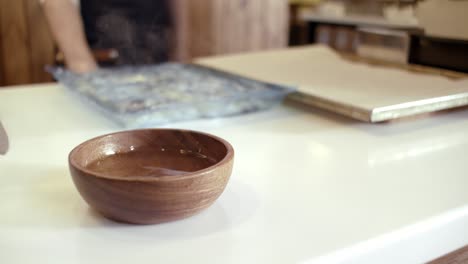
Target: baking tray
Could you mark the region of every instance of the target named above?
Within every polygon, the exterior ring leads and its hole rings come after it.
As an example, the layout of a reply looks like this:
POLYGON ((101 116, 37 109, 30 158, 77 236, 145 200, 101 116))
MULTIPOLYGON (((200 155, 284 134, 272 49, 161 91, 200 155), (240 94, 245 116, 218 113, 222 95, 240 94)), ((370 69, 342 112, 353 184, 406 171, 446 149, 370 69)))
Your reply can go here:
MULTIPOLYGON (((372 92, 368 94, 369 98, 373 100, 370 104, 360 104, 354 99, 355 103, 348 103, 341 101, 327 98, 323 96, 315 96, 307 91, 292 93, 288 96, 292 100, 327 110, 359 120, 372 123, 382 122, 403 117, 460 107, 468 105, 468 75, 464 73, 418 65, 402 65, 401 63, 385 61, 379 59, 367 58, 352 54, 340 54, 340 57, 345 60, 382 69, 386 68, 391 72, 397 70, 415 74, 414 78, 435 78, 432 80, 442 83, 436 87, 432 87, 428 85, 426 88, 414 87, 414 91, 407 91, 412 87, 402 86, 396 86, 390 91, 382 91, 382 95, 379 100, 372 92), (455 85, 458 87, 446 87, 448 91, 444 91, 443 82, 453 85, 455 81, 465 85, 466 90, 460 85, 455 85), (379 102, 383 96, 392 97, 395 103, 391 103, 379 102)), ((362 94, 364 90, 356 89, 355 93, 362 94)))
POLYGON ((315 45, 288 49, 212 58, 207 58, 196 60, 199 64, 227 71, 254 79, 272 82, 283 85, 293 85, 298 91, 288 96, 292 99, 366 122, 380 122, 407 116, 453 108, 468 105, 468 80, 466 74, 414 65, 404 65, 360 58, 354 55, 339 54, 324 46, 315 45))
POLYGON ((164 63, 157 65, 116 67, 112 68, 104 68, 88 74, 76 74, 61 68, 48 68, 49 72, 72 93, 75 98, 86 103, 113 120, 128 128, 134 128, 147 127, 185 120, 204 118, 210 118, 237 115, 268 108, 282 101, 285 96, 294 90, 287 87, 252 80, 232 74, 197 65, 174 63, 164 63))

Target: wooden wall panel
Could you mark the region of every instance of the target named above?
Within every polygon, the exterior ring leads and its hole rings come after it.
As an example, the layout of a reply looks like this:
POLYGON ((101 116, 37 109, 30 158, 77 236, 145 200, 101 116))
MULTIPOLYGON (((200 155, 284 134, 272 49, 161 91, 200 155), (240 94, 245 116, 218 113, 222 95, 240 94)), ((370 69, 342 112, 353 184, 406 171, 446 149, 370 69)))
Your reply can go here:
POLYGON ((11 85, 27 83, 31 82, 29 48, 28 33, 29 35, 27 19, 25 15, 25 6, 24 1, 20 0, 10 1, 12 0, 0 0, 1 37, 2 45, 3 73, 4 85, 11 85))
POLYGON ((184 62, 189 60, 188 40, 189 42, 188 35, 189 27, 187 2, 188 0, 171 0, 172 8, 172 13, 174 25, 174 30, 172 35, 173 45, 171 57, 173 60, 180 61, 184 62))
POLYGON ((189 8, 188 17, 189 26, 188 30, 189 46, 189 52, 190 56, 201 54, 206 54, 210 53, 212 49, 213 37, 212 30, 210 30, 210 26, 212 21, 212 17, 211 16, 213 11, 212 6, 212 0, 199 0, 195 1, 188 1, 189 8))
MULTIPOLYGON (((3 38, 2 25, 2 21, 3 23, 1 16, 2 11, 0 9, 0 88, 5 82, 5 76, 3 64, 3 38)), ((4 1, 5 0, 0 0, 0 8, 2 5, 2 1, 4 1)))
POLYGON ((51 75, 44 71, 45 64, 51 65, 54 63, 55 49, 55 45, 46 20, 40 6, 39 1, 35 0, 22 0, 26 2, 26 11, 28 20, 29 36, 29 50, 31 61, 30 69, 31 71, 31 82, 37 83, 38 82, 47 82, 52 81, 51 75))
POLYGON ((0 0, 0 86, 23 84, 40 82, 51 81, 50 76, 43 71, 46 64, 52 64, 54 60, 54 45, 41 9, 37 0, 0 0))
POLYGON ((243 0, 200 0, 194 1, 178 0, 179 4, 178 9, 183 10, 184 17, 177 17, 175 23, 179 25, 177 35, 186 41, 185 47, 179 47, 179 49, 187 49, 186 58, 190 58, 220 54, 238 53, 241 52, 284 47, 287 45, 288 35, 288 25, 289 21, 288 2, 285 0, 257 0, 253 1, 243 0))

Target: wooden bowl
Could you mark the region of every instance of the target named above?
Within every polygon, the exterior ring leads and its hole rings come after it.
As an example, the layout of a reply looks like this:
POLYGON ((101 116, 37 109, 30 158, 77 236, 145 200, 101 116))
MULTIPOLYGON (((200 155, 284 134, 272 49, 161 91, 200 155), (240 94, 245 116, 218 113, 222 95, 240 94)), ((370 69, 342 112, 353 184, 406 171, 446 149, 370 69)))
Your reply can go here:
POLYGON ((118 221, 139 224, 154 224, 184 218, 195 214, 208 207, 218 198, 225 188, 232 170, 234 153, 232 146, 224 140, 215 136, 204 133, 186 130, 166 129, 146 129, 120 132, 102 136, 86 141, 72 150, 69 156, 69 167, 74 182, 79 192, 83 198, 90 206, 109 218, 118 221))

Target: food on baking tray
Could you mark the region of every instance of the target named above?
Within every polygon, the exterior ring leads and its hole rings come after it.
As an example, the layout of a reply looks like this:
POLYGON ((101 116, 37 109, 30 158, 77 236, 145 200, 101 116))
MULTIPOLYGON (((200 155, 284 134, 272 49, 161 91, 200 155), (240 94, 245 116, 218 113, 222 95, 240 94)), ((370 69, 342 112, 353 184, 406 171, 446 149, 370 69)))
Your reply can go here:
POLYGON ((160 65, 124 67, 102 69, 88 74, 75 74, 61 68, 53 68, 49 70, 59 82, 63 83, 67 89, 93 105, 110 117, 128 127, 142 127, 189 119, 235 115, 267 108, 281 101, 286 94, 292 91, 292 89, 249 79, 197 65, 173 63, 158 64, 160 65))

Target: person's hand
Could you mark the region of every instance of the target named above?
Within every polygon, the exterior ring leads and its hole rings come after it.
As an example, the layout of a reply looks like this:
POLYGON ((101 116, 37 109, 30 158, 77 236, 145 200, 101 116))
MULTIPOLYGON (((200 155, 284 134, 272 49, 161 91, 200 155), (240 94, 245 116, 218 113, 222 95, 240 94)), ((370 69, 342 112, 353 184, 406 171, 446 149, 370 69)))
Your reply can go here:
POLYGON ((98 68, 97 64, 93 56, 90 48, 86 40, 82 19, 78 7, 69 0, 47 0, 42 2, 43 9, 53 35, 57 43, 59 48, 63 53, 65 59, 65 63, 68 69, 76 73, 85 73, 94 71, 98 68))
POLYGON ((75 61, 67 62, 67 67, 70 71, 81 74, 86 73, 88 73, 94 71, 98 69, 98 66, 94 59, 89 59, 91 60, 81 61, 75 61))

